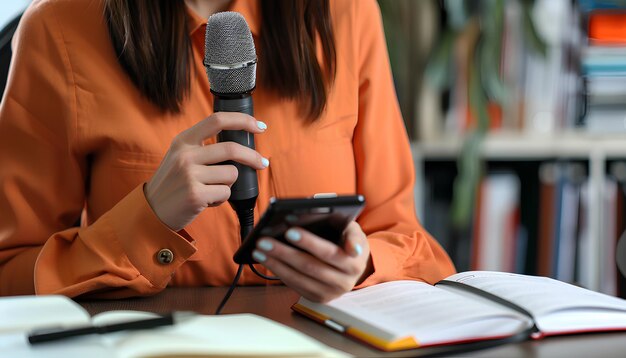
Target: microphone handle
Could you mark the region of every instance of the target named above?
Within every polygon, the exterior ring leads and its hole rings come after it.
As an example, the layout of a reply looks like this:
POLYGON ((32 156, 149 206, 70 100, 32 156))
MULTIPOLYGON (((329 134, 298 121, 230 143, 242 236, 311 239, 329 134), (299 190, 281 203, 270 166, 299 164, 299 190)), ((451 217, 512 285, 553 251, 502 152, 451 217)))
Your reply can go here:
MULTIPOLYGON (((249 201, 255 202, 258 195, 258 182, 256 170, 248 166, 228 160, 227 164, 235 165, 238 171, 238 178, 231 188, 231 194, 229 202, 234 202, 249 201)), ((214 93, 214 112, 235 112, 244 113, 253 116, 253 102, 250 93, 246 93, 227 97, 214 93)), ((219 142, 223 142, 230 141, 238 143, 254 150, 255 146, 253 134, 245 131, 240 131, 224 130, 218 134, 217 138, 219 142)))

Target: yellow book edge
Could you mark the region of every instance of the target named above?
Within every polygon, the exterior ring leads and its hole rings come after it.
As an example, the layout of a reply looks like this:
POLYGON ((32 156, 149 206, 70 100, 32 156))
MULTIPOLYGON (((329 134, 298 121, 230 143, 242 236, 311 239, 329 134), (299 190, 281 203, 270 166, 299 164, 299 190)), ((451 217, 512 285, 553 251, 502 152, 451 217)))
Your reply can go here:
MULTIPOLYGON (((353 327, 342 327, 345 328, 344 333, 360 341, 364 342, 381 350, 388 351, 395 351, 419 348, 420 346, 418 342, 412 337, 406 337, 392 341, 388 341, 365 332, 353 327)), ((330 326, 327 322, 332 320, 331 318, 317 312, 299 303, 295 303, 292 307, 293 310, 306 316, 326 326, 330 326)))

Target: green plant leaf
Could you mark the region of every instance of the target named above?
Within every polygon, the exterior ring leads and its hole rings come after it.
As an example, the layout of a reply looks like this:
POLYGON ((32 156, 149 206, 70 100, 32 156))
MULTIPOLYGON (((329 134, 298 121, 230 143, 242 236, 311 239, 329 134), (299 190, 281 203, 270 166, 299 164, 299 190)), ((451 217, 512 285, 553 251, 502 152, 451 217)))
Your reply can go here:
POLYGON ((458 174, 454 181, 453 192, 453 199, 451 211, 451 218, 453 226, 460 229, 468 227, 471 221, 474 207, 476 193, 479 181, 482 176, 481 144, 485 135, 478 131, 473 131, 465 140, 462 147, 462 153, 457 162, 458 174))
POLYGON ((465 27, 467 22, 469 18, 467 7, 467 1, 463 0, 444 0, 443 4, 448 16, 449 23, 451 28, 457 31, 461 31, 465 27))
POLYGON ((409 40, 401 26, 402 22, 398 20, 406 10, 407 5, 406 1, 383 0, 379 0, 379 4, 383 20, 383 23, 391 66, 395 77, 398 78, 404 78, 406 75, 406 70, 409 60, 409 56, 406 44, 409 40))
POLYGON ((433 87, 440 91, 449 86, 451 80, 450 77, 450 70, 454 41, 456 37, 456 32, 447 28, 441 37, 439 44, 428 61, 425 71, 425 77, 433 87))
POLYGON ((546 57, 547 53, 547 45, 545 41, 540 37, 538 33, 532 17, 533 0, 525 0, 522 2, 523 6, 523 25, 525 37, 532 49, 543 57, 546 57))
POLYGON ((474 58, 470 64, 469 83, 469 101, 470 109, 474 115, 477 121, 476 131, 482 134, 486 133, 489 127, 490 118, 487 109, 488 101, 482 83, 481 65, 480 61, 483 41, 479 38, 477 49, 474 55, 474 58))
POLYGON ((473 131, 468 134, 463 144, 461 154, 457 161, 458 174, 454 181, 452 209, 452 222, 454 226, 461 229, 469 226, 472 216, 477 188, 482 174, 482 160, 480 150, 482 142, 486 134, 489 124, 489 115, 487 109, 487 99, 480 80, 480 43, 470 66, 469 83, 469 98, 470 108, 477 121, 477 125, 473 131))
POLYGON ((493 50, 494 49, 486 48, 481 51, 480 61, 481 71, 481 80, 482 86, 488 95, 488 98, 501 105, 505 105, 508 101, 510 97, 510 92, 507 86, 503 82, 500 76, 496 62, 494 59, 495 54, 493 50))
POLYGON ((480 66, 480 76, 482 85, 489 99, 503 105, 507 102, 509 96, 507 87, 502 81, 500 75, 501 69, 502 45, 502 38, 504 30, 504 0, 486 0, 485 7, 483 12, 482 31, 481 42, 477 45, 478 59, 480 66))
POLYGON ((504 0, 481 0, 480 16, 482 29, 483 34, 494 39, 501 37, 502 33, 504 18, 504 0))

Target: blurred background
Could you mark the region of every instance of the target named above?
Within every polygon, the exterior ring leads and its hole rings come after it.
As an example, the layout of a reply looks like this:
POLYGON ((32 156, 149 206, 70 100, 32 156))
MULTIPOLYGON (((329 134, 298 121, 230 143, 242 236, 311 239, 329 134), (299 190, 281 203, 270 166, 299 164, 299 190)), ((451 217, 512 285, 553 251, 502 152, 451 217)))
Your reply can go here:
MULTIPOLYGON (((626 211, 624 207, 626 192, 626 0, 379 0, 397 92, 415 158, 417 214, 425 227, 449 252, 459 271, 474 269, 505 271, 548 276, 626 298, 626 282, 616 263, 616 256, 626 257, 626 211)), ((28 0, 0 1, 0 28, 4 26, 27 6, 28 0)))
POLYGON ((9 1, 4 1, 0 2, 0 28, 2 28, 12 19, 19 13, 21 13, 27 6, 30 2, 30 0, 11 0, 9 1))
POLYGON ((396 88, 415 157, 417 177, 416 197, 419 217, 425 227, 449 252, 459 270, 481 269, 544 275, 614 295, 626 297, 626 282, 616 263, 616 255, 625 258, 626 213, 624 209, 626 181, 626 1, 562 0, 380 0, 396 88))

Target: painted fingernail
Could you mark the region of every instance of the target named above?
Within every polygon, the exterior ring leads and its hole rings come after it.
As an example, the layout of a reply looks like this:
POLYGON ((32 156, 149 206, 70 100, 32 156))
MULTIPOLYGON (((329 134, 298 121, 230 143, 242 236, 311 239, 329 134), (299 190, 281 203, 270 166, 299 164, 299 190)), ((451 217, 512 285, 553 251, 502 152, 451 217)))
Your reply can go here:
POLYGON ((354 250, 356 254, 356 256, 360 256, 361 255, 363 250, 361 245, 359 244, 355 244, 354 246, 354 250))
POLYGON ((254 250, 252 254, 252 256, 256 261, 261 263, 266 261, 267 258, 265 254, 261 253, 260 251, 254 250))
POLYGON ((285 235, 288 240, 294 242, 301 240, 301 235, 297 230, 293 229, 289 229, 286 233, 285 235))
POLYGON ((269 165, 270 164, 268 159, 264 158, 263 157, 261 161, 263 166, 264 167, 268 167, 269 165))
POLYGON ((266 123, 265 123, 261 121, 257 121, 257 127, 261 130, 266 130, 267 128, 267 127, 266 123))
POLYGON ((269 251, 273 249, 273 244, 268 240, 263 239, 258 242, 258 247, 263 250, 265 251, 269 251))

